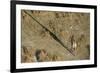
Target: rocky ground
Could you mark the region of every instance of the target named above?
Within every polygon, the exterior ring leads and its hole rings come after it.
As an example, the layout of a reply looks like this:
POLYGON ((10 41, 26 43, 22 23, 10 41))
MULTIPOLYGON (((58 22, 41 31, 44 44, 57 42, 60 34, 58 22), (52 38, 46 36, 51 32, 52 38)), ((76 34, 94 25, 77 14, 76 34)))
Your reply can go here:
POLYGON ((22 42, 21 51, 21 62, 23 63, 38 62, 53 61, 57 61, 80 60, 85 60, 90 58, 90 14, 88 13, 84 13, 66 12, 62 12, 44 11, 38 11, 26 10, 22 10, 21 13, 21 30, 22 28, 21 35, 22 42))

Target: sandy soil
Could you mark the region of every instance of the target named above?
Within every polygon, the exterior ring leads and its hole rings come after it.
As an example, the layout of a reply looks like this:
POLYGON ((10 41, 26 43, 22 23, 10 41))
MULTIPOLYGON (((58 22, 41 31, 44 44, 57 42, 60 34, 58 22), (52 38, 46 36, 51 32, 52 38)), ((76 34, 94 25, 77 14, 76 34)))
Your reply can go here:
POLYGON ((80 60, 85 60, 90 58, 90 14, 88 13, 84 13, 66 12, 61 12, 43 11, 38 11, 26 10, 22 10, 21 13, 21 29, 22 27, 21 36, 22 41, 21 52, 21 61, 22 63, 37 62, 53 61, 57 61, 80 60), (50 32, 51 32, 68 48, 66 48, 58 41, 51 35, 50 36, 50 32), (41 24, 46 28, 49 30, 44 29, 40 24, 41 24), (71 52, 67 51, 70 50, 71 52), (72 55, 73 54, 75 55, 72 55))

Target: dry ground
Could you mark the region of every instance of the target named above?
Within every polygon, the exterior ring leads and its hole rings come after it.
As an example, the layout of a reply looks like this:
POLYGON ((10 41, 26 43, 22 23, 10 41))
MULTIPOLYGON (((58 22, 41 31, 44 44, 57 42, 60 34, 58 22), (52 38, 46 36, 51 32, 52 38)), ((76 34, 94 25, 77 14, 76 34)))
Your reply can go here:
POLYGON ((44 11, 38 11, 26 10, 22 10, 21 13, 21 34, 22 43, 21 50, 21 61, 22 63, 37 62, 54 61, 60 61, 77 60, 85 60, 90 58, 90 24, 90 14, 88 13, 84 13, 66 12, 62 12, 44 11), (53 33, 67 48, 68 49, 72 52, 71 53, 56 40, 51 36, 49 32, 44 29, 39 23, 40 23, 53 33), (75 44, 77 45, 73 47, 72 44, 76 43, 75 44), (36 19, 37 20, 32 19, 32 17, 36 19), (70 54, 73 53, 74 55, 70 54), (30 14, 31 16, 28 15, 30 14))

